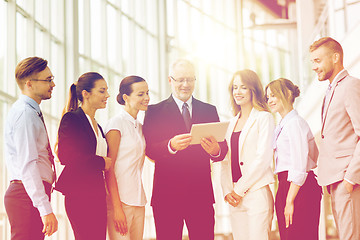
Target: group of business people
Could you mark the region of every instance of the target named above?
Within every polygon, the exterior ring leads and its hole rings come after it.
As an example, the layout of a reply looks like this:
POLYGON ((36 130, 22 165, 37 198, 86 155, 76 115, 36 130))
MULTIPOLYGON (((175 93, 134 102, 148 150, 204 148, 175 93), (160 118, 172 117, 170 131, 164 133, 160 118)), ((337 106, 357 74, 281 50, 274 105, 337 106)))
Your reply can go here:
POLYGON ((281 240, 318 239, 318 231, 322 190, 320 186, 325 186, 331 197, 332 209, 340 240, 360 240, 360 230, 360 109, 357 104, 360 100, 360 80, 350 76, 343 66, 343 49, 337 41, 329 37, 324 37, 314 42, 309 49, 313 69, 316 73, 319 81, 329 80, 329 86, 323 101, 321 117, 321 137, 318 149, 309 126, 293 107, 294 100, 301 92, 290 80, 282 78, 272 81, 266 86, 264 94, 259 77, 252 70, 244 70, 234 74, 229 89, 232 96, 232 105, 235 117, 231 120, 226 136, 229 149, 225 159, 221 162, 222 168, 221 181, 225 200, 230 204, 231 223, 234 239, 269 239, 274 206, 273 198, 269 186, 274 181, 272 167, 273 159, 279 184, 275 200, 275 206, 281 240), (273 113, 280 113, 281 119, 274 131, 274 121, 269 111, 273 113), (318 166, 318 178, 312 171, 318 166))
MULTIPOLYGON (((234 116, 231 120, 224 141, 219 143, 211 136, 202 139, 201 144, 191 145, 190 129, 192 124, 220 121, 216 108, 193 97, 196 79, 194 64, 181 58, 170 66, 168 81, 171 88, 171 97, 149 107, 149 89, 145 80, 137 76, 128 76, 121 81, 117 98, 118 103, 124 106, 117 115, 108 121, 103 130, 94 118, 97 109, 105 108, 109 97, 107 83, 100 74, 93 72, 84 73, 70 88, 70 96, 59 126, 56 152, 61 163, 65 166, 55 185, 55 189, 65 194, 65 208, 76 239, 106 239, 107 228, 110 239, 142 239, 143 235, 146 197, 143 188, 141 176, 145 155, 156 163, 151 204, 154 216, 157 240, 181 239, 185 222, 191 239, 214 239, 214 199, 211 177, 210 161, 221 161, 221 183, 225 200, 230 206, 231 223, 234 239, 269 239, 274 209, 274 200, 269 185, 275 181, 273 166, 274 161, 279 184, 275 200, 275 206, 281 239, 318 239, 321 192, 321 186, 326 186, 331 195, 333 212, 340 239, 360 239, 360 171, 360 110, 356 105, 360 98, 360 80, 349 76, 343 65, 343 52, 340 44, 332 38, 326 37, 314 42, 310 48, 311 61, 320 81, 329 80, 330 84, 322 108, 322 126, 319 152, 309 126, 293 107, 295 99, 301 92, 290 80, 280 78, 269 83, 264 89, 257 74, 250 70, 243 70, 235 73, 229 85, 229 89, 234 116), (137 116, 139 111, 146 111, 143 126, 139 123, 137 116), (281 119, 276 128, 272 113, 280 113, 281 119), (312 170, 318 165, 318 180, 312 170)), ((43 239, 57 231, 57 221, 50 204, 51 186, 56 179, 54 162, 43 117, 39 105, 42 100, 50 99, 54 86, 53 77, 46 60, 32 56, 20 62, 15 71, 16 79, 22 94, 9 112, 6 124, 5 141, 7 148, 7 161, 11 182, 5 196, 5 205, 11 226, 12 239, 43 239)))

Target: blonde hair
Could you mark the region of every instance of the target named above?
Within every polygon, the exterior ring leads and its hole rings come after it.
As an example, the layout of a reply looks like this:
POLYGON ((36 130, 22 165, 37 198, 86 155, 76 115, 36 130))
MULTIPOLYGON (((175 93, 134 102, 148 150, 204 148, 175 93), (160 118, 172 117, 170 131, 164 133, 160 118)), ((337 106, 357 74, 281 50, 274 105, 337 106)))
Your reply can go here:
POLYGON ((249 89, 251 93, 252 103, 254 108, 260 111, 268 111, 269 113, 269 110, 264 97, 264 93, 262 84, 258 76, 254 71, 247 69, 236 72, 233 76, 229 86, 229 91, 231 98, 231 104, 234 116, 235 115, 237 115, 241 110, 241 106, 237 105, 233 96, 233 85, 234 79, 238 76, 239 76, 243 84, 249 89))
POLYGON ((342 47, 339 42, 338 42, 334 39, 330 37, 323 37, 316 41, 309 47, 309 51, 312 52, 321 47, 321 46, 325 47, 334 53, 338 53, 340 56, 340 62, 343 63, 343 51, 342 47))
MULTIPOLYGON (((283 78, 279 78, 269 83, 265 88, 265 94, 266 94, 268 88, 269 88, 274 96, 280 99, 280 100, 284 106, 288 107, 292 106, 294 102, 296 97, 300 96, 300 91, 298 86, 294 85, 290 80, 283 78)), ((265 95, 266 100, 267 102, 268 100, 267 95, 265 95)))

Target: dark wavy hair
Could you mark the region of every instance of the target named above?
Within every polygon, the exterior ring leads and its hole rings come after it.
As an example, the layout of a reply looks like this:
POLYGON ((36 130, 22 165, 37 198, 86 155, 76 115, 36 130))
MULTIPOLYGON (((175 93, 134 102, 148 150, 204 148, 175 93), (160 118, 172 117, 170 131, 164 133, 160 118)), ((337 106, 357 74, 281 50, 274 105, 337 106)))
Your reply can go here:
POLYGON ((119 93, 117 96, 117 102, 122 105, 125 105, 125 100, 124 102, 123 95, 125 94, 129 96, 133 91, 132 85, 135 83, 142 82, 147 82, 143 78, 138 76, 132 75, 133 76, 128 76, 123 79, 122 80, 119 87, 119 93))
POLYGON ((83 101, 82 91, 85 90, 88 92, 92 92, 90 91, 95 87, 95 83, 96 81, 104 79, 99 73, 95 72, 88 72, 81 75, 76 83, 74 83, 70 86, 69 99, 66 108, 64 112, 73 111, 79 108, 79 102, 83 101))

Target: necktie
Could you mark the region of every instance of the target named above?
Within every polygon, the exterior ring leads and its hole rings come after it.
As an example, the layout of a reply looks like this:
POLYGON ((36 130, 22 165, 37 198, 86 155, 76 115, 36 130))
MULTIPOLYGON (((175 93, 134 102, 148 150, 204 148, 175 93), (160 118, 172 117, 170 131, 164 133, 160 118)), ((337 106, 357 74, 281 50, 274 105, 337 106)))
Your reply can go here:
MULTIPOLYGON (((52 164, 55 175, 55 181, 56 179, 56 172, 54 160, 54 156, 53 156, 49 141, 48 134, 47 135, 47 139, 48 141, 47 148, 49 159, 49 160, 51 163, 52 164)), ((41 112, 39 113, 38 114, 38 115, 43 123, 44 124, 44 128, 45 128, 47 134, 47 131, 45 123, 42 112, 41 112)))
POLYGON ((182 107, 182 114, 186 127, 187 131, 190 131, 191 125, 191 118, 187 103, 184 103, 182 107))

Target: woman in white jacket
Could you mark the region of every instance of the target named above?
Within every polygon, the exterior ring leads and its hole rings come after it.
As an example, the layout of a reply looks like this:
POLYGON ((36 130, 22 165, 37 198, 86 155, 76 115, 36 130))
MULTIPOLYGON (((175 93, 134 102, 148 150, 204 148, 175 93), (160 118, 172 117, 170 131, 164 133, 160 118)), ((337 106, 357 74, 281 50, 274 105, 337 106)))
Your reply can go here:
POLYGON ((226 138, 228 144, 229 150, 222 164, 221 182, 225 201, 230 204, 230 209, 231 223, 234 240, 265 240, 269 238, 274 209, 274 199, 268 184, 274 183, 274 176, 272 170, 272 145, 273 133, 275 124, 272 116, 269 112, 265 101, 263 88, 260 80, 256 73, 250 70, 243 70, 235 73, 229 87, 232 101, 232 105, 235 117, 231 120, 227 131, 226 138))

